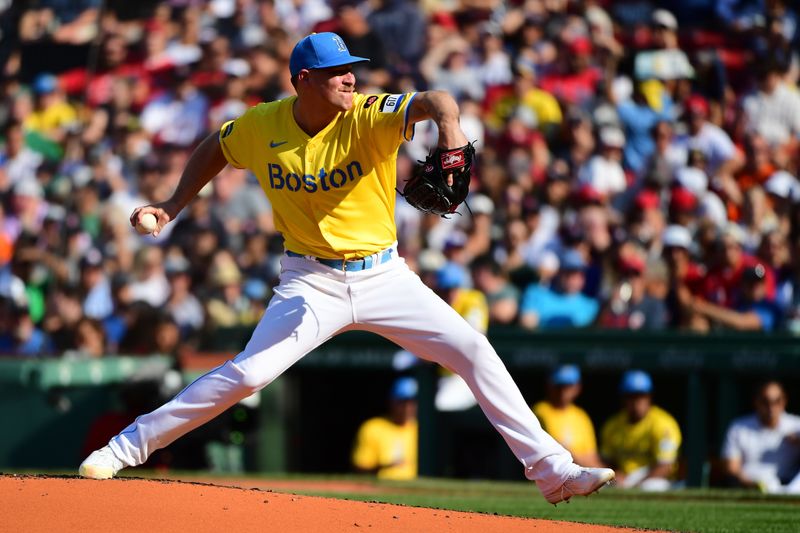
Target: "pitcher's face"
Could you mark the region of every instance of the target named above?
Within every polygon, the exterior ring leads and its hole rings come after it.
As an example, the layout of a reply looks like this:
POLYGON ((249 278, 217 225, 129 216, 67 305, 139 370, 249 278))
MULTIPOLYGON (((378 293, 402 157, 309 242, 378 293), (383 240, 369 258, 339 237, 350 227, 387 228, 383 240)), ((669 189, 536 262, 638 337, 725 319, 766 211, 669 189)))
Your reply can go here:
POLYGON ((352 64, 322 69, 314 69, 308 70, 308 81, 310 89, 314 91, 321 101, 340 111, 347 111, 352 107, 355 88, 355 77, 352 71, 352 64))

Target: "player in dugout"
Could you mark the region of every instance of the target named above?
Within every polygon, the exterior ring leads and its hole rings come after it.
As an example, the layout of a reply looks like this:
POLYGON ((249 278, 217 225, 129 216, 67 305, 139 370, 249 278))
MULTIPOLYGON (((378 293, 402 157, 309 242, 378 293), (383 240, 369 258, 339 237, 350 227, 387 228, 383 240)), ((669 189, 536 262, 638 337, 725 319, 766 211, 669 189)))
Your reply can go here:
POLYGON ((353 464, 360 472, 373 473, 380 479, 404 480, 417 478, 418 465, 418 441, 417 400, 418 385, 415 379, 410 377, 400 377, 393 383, 389 396, 389 411, 386 416, 374 417, 362 423, 358 430, 352 455, 353 464))
MULTIPOLYGON (((399 145, 413 137, 415 123, 432 118, 439 130, 437 146, 420 172, 440 175, 444 182, 426 188, 467 190, 474 151, 460 126, 459 106, 449 94, 437 91, 371 95, 357 93, 352 65, 369 59, 352 56, 340 36, 329 32, 308 35, 297 43, 290 56, 289 69, 296 96, 256 105, 203 140, 189 158, 176 189, 167 201, 134 209, 129 221, 135 227, 146 213, 157 217, 156 236, 226 164, 254 172, 273 207, 276 227, 284 237, 285 253, 281 263, 280 282, 249 342, 238 355, 194 381, 163 406, 139 418, 81 463, 79 474, 92 478, 110 478, 122 469, 143 464, 151 453, 214 418, 236 402, 264 388, 306 354, 335 335, 348 330, 364 330, 380 334, 410 352, 437 363, 463 377, 486 416, 524 467, 524 476, 535 482, 547 501, 553 504, 597 491, 615 478, 612 469, 583 467, 542 428, 491 344, 420 280, 397 253, 395 214, 396 161, 399 145)), ((407 183, 404 191, 410 204, 420 207, 426 186, 412 204, 407 183)), ((449 199, 434 198, 431 203, 455 210, 449 199)))
POLYGON ((546 388, 546 398, 532 407, 534 413, 540 421, 544 429, 569 450, 575 460, 582 464, 592 466, 601 466, 602 462, 598 454, 596 436, 594 426, 586 411, 574 403, 582 391, 581 374, 580 369, 575 365, 566 364, 556 367, 550 374, 546 388))

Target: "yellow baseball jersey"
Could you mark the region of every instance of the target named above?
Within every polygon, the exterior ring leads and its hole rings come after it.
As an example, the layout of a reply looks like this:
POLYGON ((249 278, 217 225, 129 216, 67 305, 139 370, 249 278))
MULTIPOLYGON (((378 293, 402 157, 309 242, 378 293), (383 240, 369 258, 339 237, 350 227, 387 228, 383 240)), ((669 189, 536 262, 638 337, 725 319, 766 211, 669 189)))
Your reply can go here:
POLYGON ((416 421, 412 421, 402 426, 397 425, 385 418, 378 417, 366 421, 360 428, 358 432, 352 458, 353 463, 356 467, 368 470, 378 469, 377 478, 399 480, 416 478, 418 463, 418 425, 416 421))
POLYGON ((76 122, 78 118, 76 109, 64 101, 52 105, 42 110, 31 113, 23 122, 24 127, 27 129, 46 133, 57 128, 68 126, 76 122))
POLYGON ((248 168, 255 174, 272 205, 275 226, 283 234, 286 249, 301 254, 331 259, 364 257, 387 248, 396 241, 396 227, 394 219, 397 151, 401 143, 413 137, 413 125, 408 125, 408 108, 416 93, 407 94, 355 95, 352 109, 340 114, 312 138, 297 125, 292 112, 296 96, 254 106, 237 119, 225 123, 220 130, 220 144, 228 162, 236 168, 248 168))
POLYGON ((650 467, 660 464, 668 464, 676 461, 682 438, 678 424, 670 414, 658 407, 652 406, 643 419, 634 424, 629 423, 627 415, 623 410, 607 421, 602 430, 601 454, 604 458, 617 466, 625 475, 642 467, 650 467))
POLYGON ((595 454, 597 451, 596 436, 593 424, 587 413, 581 408, 573 404, 563 409, 557 409, 544 400, 534 405, 532 409, 546 431, 574 455, 595 454))
POLYGON ((485 296, 482 292, 472 289, 458 289, 451 305, 456 311, 461 316, 475 329, 480 332, 485 334, 488 330, 489 316, 488 304, 485 296))

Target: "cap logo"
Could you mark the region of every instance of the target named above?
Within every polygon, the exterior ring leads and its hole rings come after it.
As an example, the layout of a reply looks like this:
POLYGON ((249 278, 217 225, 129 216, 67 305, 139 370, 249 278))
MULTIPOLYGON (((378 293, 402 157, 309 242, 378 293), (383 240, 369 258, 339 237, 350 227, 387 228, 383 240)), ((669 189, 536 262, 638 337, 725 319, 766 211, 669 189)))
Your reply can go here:
POLYGON ((336 44, 338 52, 347 52, 347 49, 345 44, 343 40, 337 35, 333 35, 332 38, 336 44))

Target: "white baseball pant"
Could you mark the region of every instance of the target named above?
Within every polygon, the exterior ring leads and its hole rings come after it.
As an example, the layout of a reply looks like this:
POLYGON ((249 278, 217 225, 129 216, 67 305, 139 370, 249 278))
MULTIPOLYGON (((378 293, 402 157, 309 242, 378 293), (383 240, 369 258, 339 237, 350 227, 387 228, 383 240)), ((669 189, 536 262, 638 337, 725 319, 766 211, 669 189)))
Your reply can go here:
POLYGON ((457 373, 466 381, 486 416, 525 467, 525 475, 544 491, 567 478, 573 463, 569 452, 543 430, 501 360, 484 335, 475 330, 397 257, 368 270, 342 272, 307 258, 283 256, 279 286, 243 351, 230 360, 194 381, 163 406, 138 418, 109 443, 113 451, 128 467, 144 463, 150 454, 215 417, 240 400, 265 387, 303 356, 335 335, 348 330, 366 330, 382 335, 407 350, 457 373))

